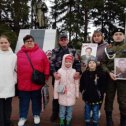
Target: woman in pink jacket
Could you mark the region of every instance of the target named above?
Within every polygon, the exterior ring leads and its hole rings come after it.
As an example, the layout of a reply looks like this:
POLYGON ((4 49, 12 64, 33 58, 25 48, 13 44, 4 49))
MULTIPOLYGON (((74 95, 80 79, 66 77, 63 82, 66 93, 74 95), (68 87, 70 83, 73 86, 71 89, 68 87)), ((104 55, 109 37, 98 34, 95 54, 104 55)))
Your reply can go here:
POLYGON ((26 54, 27 53, 35 69, 41 72, 43 72, 46 78, 47 79, 49 75, 49 62, 46 55, 45 54, 38 46, 34 41, 34 39, 31 35, 27 35, 23 38, 24 44, 17 54, 17 73, 18 81, 19 99, 19 110, 20 118, 18 124, 18 126, 24 126, 24 125, 26 121, 29 107, 30 99, 32 103, 32 109, 34 120, 34 124, 40 124, 40 120, 41 104, 41 89, 44 84, 42 85, 37 85, 31 81, 31 77, 33 72, 33 69, 28 58, 26 54))
POLYGON ((73 107, 74 103, 75 105, 76 98, 80 97, 79 96, 79 83, 78 83, 79 81, 74 79, 74 77, 76 70, 72 68, 73 60, 73 56, 69 54, 67 54, 63 56, 62 65, 62 66, 58 71, 58 75, 59 73, 61 77, 60 80, 55 80, 54 89, 54 99, 58 99, 59 101, 60 108, 59 112, 60 122, 60 126, 65 126, 64 121, 65 118, 66 120, 66 126, 70 126, 71 124, 72 115, 73 107))

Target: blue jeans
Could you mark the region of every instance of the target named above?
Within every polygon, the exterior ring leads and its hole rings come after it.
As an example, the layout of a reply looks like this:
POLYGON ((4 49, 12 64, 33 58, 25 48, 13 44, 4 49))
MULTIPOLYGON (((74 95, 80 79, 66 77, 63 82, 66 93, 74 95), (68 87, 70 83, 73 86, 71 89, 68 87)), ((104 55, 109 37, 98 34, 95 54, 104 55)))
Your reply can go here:
POLYGON ((36 90, 38 91, 19 91, 19 108, 20 118, 23 118, 21 117, 26 118, 27 118, 27 114, 28 114, 30 99, 32 103, 32 111, 33 115, 40 115, 41 109, 41 90, 36 90))
POLYGON ((98 123, 99 121, 99 113, 100 109, 98 108, 100 108, 99 104, 93 104, 85 103, 85 122, 90 122, 91 118, 90 115, 91 109, 93 113, 92 120, 93 118, 93 122, 98 123))
POLYGON ((59 110, 59 115, 60 119, 64 120, 65 119, 69 121, 72 119, 73 106, 66 106, 60 105, 59 110))

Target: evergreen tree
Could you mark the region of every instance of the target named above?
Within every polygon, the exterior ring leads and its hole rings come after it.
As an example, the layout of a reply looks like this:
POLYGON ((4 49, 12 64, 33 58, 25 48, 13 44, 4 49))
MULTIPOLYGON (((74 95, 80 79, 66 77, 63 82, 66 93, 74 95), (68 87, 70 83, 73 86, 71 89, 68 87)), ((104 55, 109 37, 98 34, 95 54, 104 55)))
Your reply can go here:
POLYGON ((17 42, 17 36, 15 32, 11 30, 11 29, 8 25, 1 22, 0 23, 0 35, 4 35, 8 36, 9 39, 11 44, 12 49, 15 50, 16 40, 17 42))
POLYGON ((93 23, 95 26, 99 26, 101 27, 101 31, 105 34, 105 37, 106 41, 111 42, 112 40, 111 36, 111 32, 118 26, 120 26, 124 27, 124 9, 125 5, 123 0, 103 0, 105 1, 100 2, 102 1, 94 1, 98 3, 93 4, 92 9, 90 11, 90 19, 94 20, 93 21, 93 23))
POLYGON ((9 26, 14 31, 18 34, 19 30, 22 28, 26 28, 29 24, 28 19, 29 13, 28 0, 1 0, 0 7, 1 7, 0 12, 1 14, 0 21, 3 22, 9 26))
MULTIPOLYGON (((73 44, 78 44, 78 41, 79 42, 84 40, 84 23, 83 25, 84 19, 82 13, 84 12, 82 8, 81 2, 82 2, 81 0, 75 1, 77 0, 63 0, 65 1, 61 0, 57 1, 56 0, 53 2, 54 6, 52 6, 52 10, 53 10, 51 14, 52 14, 52 18, 54 18, 55 19, 53 23, 57 26, 59 26, 56 24, 61 23, 60 27, 58 27, 58 29, 60 32, 64 31, 68 31, 69 33, 69 39, 72 45, 73 44)), ((79 44, 80 45, 80 42, 79 44)))
POLYGON ((94 0, 96 1, 90 0, 53 0, 54 6, 52 6, 52 19, 55 19, 53 23, 54 23, 57 28, 58 28, 60 32, 65 30, 69 32, 69 37, 71 42, 79 48, 82 42, 87 42, 88 29, 88 25, 91 21, 94 25, 94 26, 98 26, 101 27, 101 31, 105 34, 105 37, 108 42, 112 41, 111 40, 110 35, 111 37, 111 30, 112 32, 114 28, 117 27, 117 23, 120 26, 124 27, 124 8, 126 7, 125 0, 94 0), (55 24, 59 23, 62 25, 57 25, 55 24))

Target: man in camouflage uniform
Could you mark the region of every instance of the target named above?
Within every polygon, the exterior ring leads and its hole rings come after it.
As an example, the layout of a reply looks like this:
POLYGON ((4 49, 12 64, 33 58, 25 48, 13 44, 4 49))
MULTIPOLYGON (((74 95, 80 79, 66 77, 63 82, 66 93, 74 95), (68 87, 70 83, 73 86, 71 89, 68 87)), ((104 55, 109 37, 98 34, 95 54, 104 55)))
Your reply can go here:
POLYGON ((120 115, 121 115, 120 122, 120 126, 126 126, 126 80, 118 80, 116 79, 116 75, 114 73, 114 58, 126 58, 126 43, 124 43, 124 38, 125 38, 124 34, 124 30, 120 28, 118 28, 113 31, 113 38, 114 42, 109 45, 105 48, 106 57, 104 62, 103 67, 106 72, 108 72, 109 77, 109 81, 107 86, 105 102, 106 120, 106 126, 113 126, 112 116, 113 104, 114 99, 117 91, 117 97, 119 105, 120 115))
MULTIPOLYGON (((50 67, 52 76, 52 84, 54 87, 54 79, 60 79, 60 75, 57 72, 58 69, 61 68, 62 59, 65 54, 72 54, 74 58, 73 68, 75 68, 77 72, 76 73, 74 77, 76 79, 80 78, 79 77, 79 75, 81 71, 80 60, 79 62, 78 56, 75 49, 68 46, 68 38, 66 33, 62 33, 59 37, 59 47, 56 48, 52 50, 52 55, 50 59, 51 65, 50 67)), ((58 99, 53 99, 52 106, 52 112, 51 121, 55 121, 58 118, 59 114, 59 108, 58 99)))

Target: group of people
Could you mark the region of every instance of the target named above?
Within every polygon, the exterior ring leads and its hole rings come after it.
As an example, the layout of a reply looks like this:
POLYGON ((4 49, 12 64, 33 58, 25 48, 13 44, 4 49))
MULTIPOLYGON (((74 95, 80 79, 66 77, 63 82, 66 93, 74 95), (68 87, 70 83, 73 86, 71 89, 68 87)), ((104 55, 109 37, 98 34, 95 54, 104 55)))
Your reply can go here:
POLYGON ((23 38, 24 44, 20 50, 18 51, 17 55, 13 53, 10 47, 10 42, 8 38, 6 36, 2 35, 1 37, 0 35, 0 63, 1 61, 0 70, 0 119, 0 125, 3 126, 11 126, 12 124, 10 120, 12 108, 11 103, 12 103, 12 99, 15 95, 15 84, 17 83, 19 102, 19 117, 18 126, 24 126, 25 123, 27 119, 27 116, 29 108, 30 100, 32 103, 32 111, 34 119, 34 122, 35 126, 36 126, 41 123, 40 122, 41 104, 41 89, 44 84, 40 85, 37 85, 31 81, 31 78, 33 71, 32 67, 28 59, 27 55, 28 55, 34 67, 34 69, 39 70, 39 71, 44 73, 46 80, 48 79, 50 71, 50 67, 48 59, 46 55, 39 47, 34 41, 34 39, 31 35, 27 35, 23 38))
POLYGON ((69 45, 68 37, 66 33, 60 34, 58 44, 60 46, 52 50, 52 54, 49 61, 44 52, 39 47, 35 42, 33 36, 27 35, 23 38, 24 44, 17 54, 18 55, 14 54, 10 47, 10 43, 8 38, 4 35, 0 37, 0 87, 0 126, 11 126, 10 118, 12 109, 11 105, 12 101, 12 97, 14 97, 15 93, 15 85, 17 82, 19 93, 18 95, 19 99, 19 117, 18 126, 24 126, 26 121, 27 121, 27 117, 30 100, 32 101, 32 110, 34 121, 35 126, 37 126, 40 124, 41 102, 41 89, 44 84, 38 85, 32 82, 31 78, 33 70, 28 58, 29 57, 35 69, 36 69, 44 73, 47 81, 50 74, 52 77, 52 83, 54 91, 54 95, 52 103, 52 111, 51 120, 52 122, 59 119, 60 123, 60 126, 71 126, 73 107, 75 103, 77 98, 79 98, 79 92, 81 92, 84 103, 84 114, 85 126, 99 126, 100 114, 100 110, 103 102, 104 96, 105 99, 106 126, 115 126, 112 118, 113 104, 116 93, 117 91, 117 97, 119 105, 120 115, 120 126, 126 126, 126 84, 126 80, 119 80, 115 77, 117 76, 114 72, 114 58, 126 58, 126 50, 125 52, 126 44, 124 41, 125 36, 124 33, 124 29, 118 28, 113 31, 112 35, 113 39, 113 43, 109 44, 104 41, 104 37, 102 31, 94 31, 92 38, 92 43, 98 44, 97 53, 96 57, 90 57, 87 61, 83 73, 81 70, 81 62, 84 57, 80 60, 75 49, 69 45))
MULTIPOLYGON (((73 104, 75 104, 75 99, 78 98, 78 91, 82 92, 82 98, 85 104, 84 111, 84 118, 86 126, 98 126, 100 117, 100 109, 105 96, 105 103, 104 107, 106 115, 106 126, 115 126, 112 118, 113 106, 114 99, 117 91, 117 97, 119 105, 120 115, 120 126, 126 126, 126 98, 125 100, 126 95, 125 88, 126 90, 125 80, 119 80, 116 78, 117 76, 114 72, 114 58, 125 58, 126 56, 125 50, 126 44, 124 41, 125 36, 124 34, 124 30, 120 28, 116 28, 112 33, 113 43, 109 44, 104 41, 104 34, 100 31, 94 31, 92 38, 92 43, 98 44, 96 57, 92 56, 86 61, 85 70, 81 73, 81 65, 80 60, 82 63, 85 59, 83 55, 79 61, 77 54, 74 48, 69 47, 68 43, 68 39, 67 35, 61 35, 59 38, 59 47, 52 50, 51 63, 50 67, 53 78, 54 92, 54 98, 52 104, 52 112, 51 121, 55 121, 58 117, 60 120, 60 126, 71 126, 73 104), (71 72, 75 70, 75 73, 71 72), (69 64, 69 68, 67 65, 69 64), (71 79, 71 75, 73 76, 71 79), (69 58, 69 62, 68 61, 69 58)), ((91 52, 90 47, 85 51, 91 52)))

